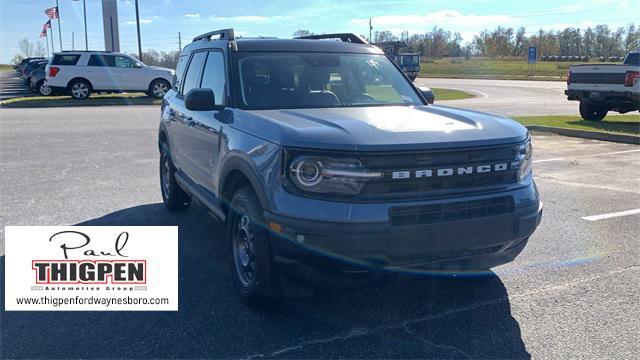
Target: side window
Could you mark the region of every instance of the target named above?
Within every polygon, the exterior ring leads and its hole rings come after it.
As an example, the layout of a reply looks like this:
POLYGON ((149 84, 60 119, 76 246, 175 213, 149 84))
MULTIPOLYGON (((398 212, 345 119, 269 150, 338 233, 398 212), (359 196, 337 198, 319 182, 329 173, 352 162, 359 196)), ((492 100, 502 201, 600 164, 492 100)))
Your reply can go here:
POLYGON ((219 105, 224 104, 225 96, 225 82, 226 84, 224 57, 222 53, 217 51, 210 51, 204 69, 201 88, 209 88, 213 90, 216 104, 219 105))
POLYGON ((180 56, 176 71, 175 73, 173 87, 175 91, 179 90, 182 80, 187 62, 188 62, 188 56, 184 55, 180 56))
POLYGON ((80 57, 80 55, 54 55, 54 56, 51 62, 51 65, 76 65, 80 57))
POLYGON ((198 52, 193 55, 190 63, 186 73, 181 94, 186 94, 190 90, 197 87, 198 89, 202 73, 202 68, 206 58, 207 52, 198 52))
POLYGON ((136 62, 130 58, 125 56, 115 56, 115 67, 122 68, 133 68, 136 62))
POLYGON ((91 55, 90 60, 89 58, 88 66, 94 66, 111 67, 115 67, 115 57, 112 55, 91 55))

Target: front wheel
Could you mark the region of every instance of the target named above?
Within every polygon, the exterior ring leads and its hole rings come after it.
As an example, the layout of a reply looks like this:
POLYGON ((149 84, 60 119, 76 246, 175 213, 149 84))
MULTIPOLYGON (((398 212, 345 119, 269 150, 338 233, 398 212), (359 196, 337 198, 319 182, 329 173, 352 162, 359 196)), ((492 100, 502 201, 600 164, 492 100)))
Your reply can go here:
POLYGON ((604 105, 586 100, 582 100, 580 103, 579 110, 581 115, 584 120, 593 121, 600 121, 606 117, 608 110, 604 105))
POLYGON ((227 219, 227 234, 231 241, 232 264, 231 265, 235 284, 242 301, 253 307, 260 307, 269 304, 271 300, 279 294, 279 283, 276 270, 272 263, 270 245, 268 234, 264 225, 263 210, 254 191, 249 187, 244 187, 237 191, 232 198, 227 219))

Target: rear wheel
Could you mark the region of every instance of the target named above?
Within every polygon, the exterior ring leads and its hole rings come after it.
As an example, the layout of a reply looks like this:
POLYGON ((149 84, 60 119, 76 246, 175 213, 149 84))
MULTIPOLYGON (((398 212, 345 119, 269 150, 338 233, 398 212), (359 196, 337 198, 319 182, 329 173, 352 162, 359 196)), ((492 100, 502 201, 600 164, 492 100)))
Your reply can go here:
POLYGON ((156 79, 151 83, 148 91, 148 95, 157 99, 162 99, 167 92, 169 91, 170 87, 170 86, 169 82, 163 79, 156 79))
POLYGON ((270 245, 268 234, 264 225, 263 210, 253 189, 249 187, 244 187, 237 191, 232 198, 227 219, 227 234, 231 241, 232 263, 231 265, 235 284, 242 301, 253 307, 267 306, 279 293, 280 288, 276 270, 272 263, 270 245))
POLYGON ((586 100, 582 100, 580 103, 579 110, 581 115, 584 120, 593 121, 600 121, 606 117, 608 110, 604 105, 586 100))
POLYGON ((37 83, 36 88, 38 93, 43 96, 47 96, 51 95, 52 92, 51 89, 47 84, 45 80, 41 80, 37 83))
POLYGON ((189 195, 180 187, 175 179, 175 168, 172 162, 169 150, 164 144, 161 149, 160 162, 160 179, 163 202, 166 208, 170 211, 181 211, 185 209, 190 205, 191 199, 189 195))
POLYGON ((77 79, 72 82, 69 86, 69 91, 71 96, 75 99, 81 100, 86 99, 90 96, 91 92, 91 86, 89 82, 85 80, 81 79, 77 79))

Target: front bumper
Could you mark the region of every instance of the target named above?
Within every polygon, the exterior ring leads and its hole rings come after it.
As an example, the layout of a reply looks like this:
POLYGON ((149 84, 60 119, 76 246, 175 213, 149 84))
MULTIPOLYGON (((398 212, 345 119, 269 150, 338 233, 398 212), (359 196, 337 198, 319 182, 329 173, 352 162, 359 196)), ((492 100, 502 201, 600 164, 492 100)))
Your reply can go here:
MULTIPOLYGON (((271 242, 275 261, 283 274, 305 282, 334 287, 337 278, 350 280, 363 274, 414 271, 461 271, 486 269, 512 261, 524 248, 528 239, 540 223, 542 214, 542 204, 532 183, 531 189, 522 189, 518 192, 534 191, 535 199, 525 205, 516 206, 508 213, 402 226, 394 225, 390 220, 371 222, 343 222, 303 219, 267 212, 264 217, 268 228, 272 222, 281 226, 280 233, 271 232, 271 242)), ((510 196, 508 192, 473 197, 477 199, 510 196)), ((448 204, 465 201, 459 198, 439 201, 448 204)), ((387 207, 386 203, 369 205, 387 207)))

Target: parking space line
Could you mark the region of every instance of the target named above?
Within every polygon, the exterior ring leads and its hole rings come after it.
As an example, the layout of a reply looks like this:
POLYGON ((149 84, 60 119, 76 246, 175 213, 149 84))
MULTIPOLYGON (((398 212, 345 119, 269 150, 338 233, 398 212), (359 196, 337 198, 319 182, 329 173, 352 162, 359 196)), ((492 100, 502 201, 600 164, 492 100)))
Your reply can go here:
POLYGON ((533 163, 550 162, 554 161, 558 161, 576 158, 592 157, 601 156, 620 154, 638 152, 640 152, 640 149, 636 149, 632 150, 628 150, 611 152, 595 154, 583 155, 575 156, 567 158, 568 157, 554 158, 548 159, 534 160, 533 163))
POLYGON ((610 218, 626 216, 631 215, 640 214, 640 209, 631 209, 633 210, 629 210, 611 213, 605 214, 582 217, 582 219, 590 221, 596 221, 610 218))

